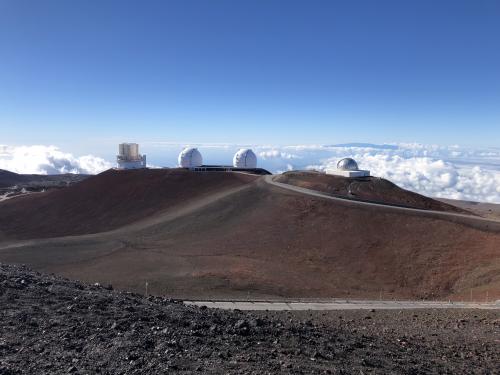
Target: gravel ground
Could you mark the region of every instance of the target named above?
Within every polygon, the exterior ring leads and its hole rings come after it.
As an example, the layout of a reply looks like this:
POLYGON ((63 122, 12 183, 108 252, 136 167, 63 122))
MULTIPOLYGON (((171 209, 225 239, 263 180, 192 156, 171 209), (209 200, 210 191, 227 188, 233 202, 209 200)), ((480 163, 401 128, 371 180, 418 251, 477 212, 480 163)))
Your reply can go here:
POLYGON ((224 311, 185 306, 167 299, 114 291, 110 286, 89 285, 35 272, 26 268, 0 264, 0 374, 88 374, 225 373, 290 373, 377 374, 463 373, 498 374, 500 320, 498 311, 465 310, 459 311, 376 311, 296 312, 256 312, 224 311))

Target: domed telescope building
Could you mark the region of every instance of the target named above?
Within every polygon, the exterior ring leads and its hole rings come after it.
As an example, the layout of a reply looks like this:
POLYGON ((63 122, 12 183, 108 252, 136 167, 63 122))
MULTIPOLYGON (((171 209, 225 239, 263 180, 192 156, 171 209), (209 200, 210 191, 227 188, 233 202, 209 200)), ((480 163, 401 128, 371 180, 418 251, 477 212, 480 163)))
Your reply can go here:
POLYGON ((370 176, 370 171, 366 170, 360 170, 357 163, 354 159, 350 158, 343 158, 337 162, 336 168, 327 168, 326 171, 327 174, 336 175, 346 177, 365 177, 370 176))
POLYGON ((184 168, 194 172, 240 172, 261 175, 267 175, 272 173, 262 168, 257 168, 257 156, 251 149, 245 148, 239 150, 233 157, 233 165, 223 165, 203 164, 203 159, 201 153, 195 148, 185 148, 180 153, 178 159, 178 164, 180 168, 184 168))
POLYGON ((117 156, 117 169, 131 169, 146 168, 146 155, 139 155, 139 145, 136 143, 123 143, 119 145, 119 153, 117 156))
POLYGON ((201 154, 197 148, 184 148, 180 153, 178 157, 178 163, 180 167, 185 168, 192 168, 199 167, 203 165, 203 159, 201 154))
POLYGON ((257 158, 254 152, 250 149, 241 149, 234 155, 233 160, 233 165, 235 168, 252 169, 256 168, 257 166, 257 158))

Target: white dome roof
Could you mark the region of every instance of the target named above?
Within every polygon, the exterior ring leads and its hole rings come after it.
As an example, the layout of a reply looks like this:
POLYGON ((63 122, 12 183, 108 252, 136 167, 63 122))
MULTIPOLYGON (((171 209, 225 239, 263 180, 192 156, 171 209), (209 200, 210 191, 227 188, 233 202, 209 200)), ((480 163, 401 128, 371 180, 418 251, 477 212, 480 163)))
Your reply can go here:
POLYGON ((257 158, 254 152, 250 149, 241 149, 234 155, 233 160, 233 166, 237 168, 256 168, 257 166, 257 158))
POLYGON ((197 148, 184 148, 186 149, 182 150, 178 157, 178 162, 180 167, 186 168, 197 167, 203 165, 203 161, 201 153, 199 152, 197 148))
POLYGON ((337 164, 337 169, 341 170, 350 171, 354 171, 359 170, 358 166, 355 160, 351 158, 342 158, 337 164))

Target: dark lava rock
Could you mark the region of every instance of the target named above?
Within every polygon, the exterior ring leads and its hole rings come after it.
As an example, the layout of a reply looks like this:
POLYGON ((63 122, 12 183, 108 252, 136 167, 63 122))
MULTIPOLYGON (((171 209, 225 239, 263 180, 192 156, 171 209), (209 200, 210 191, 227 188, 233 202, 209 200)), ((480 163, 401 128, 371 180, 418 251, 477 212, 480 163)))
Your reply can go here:
POLYGON ((266 373, 331 374, 433 374, 447 373, 452 374, 493 374, 498 370, 499 356, 494 327, 498 326, 498 312, 478 311, 422 311, 417 315, 413 312, 378 311, 367 320, 366 311, 344 311, 341 318, 333 312, 253 312, 214 310, 183 305, 177 301, 152 296, 148 298, 98 285, 89 285, 35 272, 23 267, 0 264, 0 375, 15 374, 105 374, 228 373, 261 374, 266 373))

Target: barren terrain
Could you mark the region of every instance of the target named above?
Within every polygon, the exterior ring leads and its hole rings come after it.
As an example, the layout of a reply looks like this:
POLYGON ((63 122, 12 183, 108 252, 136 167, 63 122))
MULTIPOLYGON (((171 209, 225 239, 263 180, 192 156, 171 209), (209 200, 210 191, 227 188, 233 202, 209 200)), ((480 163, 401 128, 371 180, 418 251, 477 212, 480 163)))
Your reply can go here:
POLYGON ((279 175, 276 179, 277 182, 285 183, 330 194, 337 196, 366 201, 375 202, 421 209, 462 213, 472 213, 456 206, 426 197, 421 195, 401 188, 389 181, 378 177, 368 177, 350 178, 311 171, 290 171, 279 175))
POLYGON ((79 174, 40 175, 32 174, 19 174, 0 169, 0 201, 27 194, 38 192, 42 192, 55 189, 60 189, 84 180, 89 175, 79 174))
POLYGON ((498 311, 465 310, 371 311, 313 312, 233 312, 190 307, 159 297, 148 297, 114 291, 109 286, 89 285, 37 273, 25 268, 0 264, 0 374, 101 374, 226 373, 277 373, 386 374, 390 373, 421 374, 492 374, 497 372, 500 355, 497 341, 500 325, 498 311))
POLYGON ((196 199, 202 198, 241 186, 255 179, 256 176, 238 173, 219 173, 218 178, 214 178, 208 173, 195 173, 180 169, 140 169, 136 170, 110 170, 89 178, 68 189, 50 191, 45 194, 27 196, 3 203, 0 218, 0 231, 9 236, 16 238, 42 238, 103 232, 123 226, 162 212, 166 209, 172 211, 196 199))
POLYGON ((198 298, 315 297, 442 299, 486 301, 500 298, 500 223, 464 216, 440 216, 430 211, 417 212, 382 206, 365 205, 346 200, 334 201, 281 188, 266 183, 266 178, 238 173, 216 172, 198 173, 174 170, 109 171, 62 190, 27 196, 0 203, 0 261, 27 264, 36 269, 90 282, 112 283, 116 288, 144 293, 147 285, 149 293, 194 299, 198 298))
POLYGON ((450 204, 483 217, 488 218, 495 220, 500 220, 500 204, 489 203, 483 202, 465 201, 461 200, 449 199, 440 198, 439 200, 445 203, 450 204))

